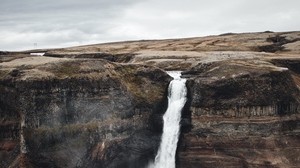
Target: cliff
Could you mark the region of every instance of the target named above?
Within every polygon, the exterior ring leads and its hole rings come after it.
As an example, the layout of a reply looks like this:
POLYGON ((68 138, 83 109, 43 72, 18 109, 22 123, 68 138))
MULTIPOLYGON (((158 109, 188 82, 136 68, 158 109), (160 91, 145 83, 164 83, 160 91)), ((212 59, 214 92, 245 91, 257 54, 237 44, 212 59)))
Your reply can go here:
POLYGON ((183 39, 155 40, 109 43, 58 49, 35 50, 19 52, 0 52, 0 167, 144 167, 155 155, 159 144, 162 126, 162 116, 167 106, 166 97, 168 84, 171 79, 164 70, 182 70, 183 77, 187 78, 188 100, 182 113, 181 133, 177 151, 177 167, 299 167, 300 163, 300 121, 299 107, 300 99, 300 63, 299 50, 300 32, 284 32, 274 33, 269 31, 261 33, 246 33, 238 34, 230 33, 217 36, 198 37, 183 39), (45 56, 32 56, 32 52, 45 52, 45 56))
POLYGON ((192 129, 183 133, 178 153, 178 164, 182 167, 293 167, 297 167, 300 165, 299 154, 299 97, 299 90, 292 77, 291 73, 287 68, 274 66, 270 63, 256 60, 232 60, 210 63, 201 63, 187 71, 184 72, 185 76, 189 78, 188 85, 190 89, 190 103, 189 110, 192 129))
POLYGON ((159 142, 159 135, 153 126, 152 118, 157 114, 163 113, 164 94, 170 79, 162 70, 144 65, 136 65, 128 64, 124 65, 112 63, 104 60, 65 59, 53 58, 27 57, 21 59, 2 63, 0 86, 1 92, 0 98, 1 106, 1 167, 112 167, 139 167, 148 162, 148 158, 154 154, 159 142))

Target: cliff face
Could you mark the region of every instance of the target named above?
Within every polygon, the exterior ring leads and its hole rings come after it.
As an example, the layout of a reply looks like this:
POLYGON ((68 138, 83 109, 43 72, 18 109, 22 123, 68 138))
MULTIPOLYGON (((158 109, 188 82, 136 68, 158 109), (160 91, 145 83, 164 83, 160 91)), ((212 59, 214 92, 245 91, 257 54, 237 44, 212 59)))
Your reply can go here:
POLYGON ((286 68, 275 66, 267 62, 255 60, 232 60, 228 61, 201 63, 187 71, 183 72, 188 79, 188 86, 190 90, 190 105, 187 113, 190 113, 192 129, 183 133, 178 153, 178 163, 179 167, 298 167, 300 164, 299 142, 300 138, 299 133, 300 127, 299 116, 299 90, 294 82, 290 71, 286 68))
POLYGON ((0 83, 1 93, 0 97, 1 107, 1 167, 8 167, 96 167, 139 167, 147 163, 151 155, 151 159, 159 143, 159 132, 155 132, 154 124, 152 119, 155 115, 163 112, 164 94, 170 79, 162 70, 142 65, 125 65, 115 64, 102 60, 87 60, 57 59, 53 62, 40 65, 32 64, 36 57, 28 57, 23 61, 31 60, 24 66, 17 66, 15 62, 2 63, 3 69, 0 83))
POLYGON ((168 83, 172 79, 162 70, 182 70, 183 77, 187 78, 188 100, 182 113, 181 132, 177 153, 177 167, 256 167, 299 167, 300 163, 300 105, 299 32, 284 32, 278 33, 264 32, 260 33, 226 34, 216 36, 182 39, 125 42, 102 44, 58 49, 29 51, 14 53, 0 51, 0 167, 144 167, 155 155, 159 144, 162 126, 162 117, 167 105, 166 99, 168 83), (46 52, 45 56, 30 56, 30 52, 46 52))

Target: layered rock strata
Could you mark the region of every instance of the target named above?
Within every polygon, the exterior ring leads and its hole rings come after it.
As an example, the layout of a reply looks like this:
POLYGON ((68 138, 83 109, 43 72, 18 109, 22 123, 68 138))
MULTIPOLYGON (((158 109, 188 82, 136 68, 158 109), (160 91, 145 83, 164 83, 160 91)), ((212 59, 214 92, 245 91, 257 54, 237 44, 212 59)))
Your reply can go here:
POLYGON ((155 151, 158 146, 160 134, 154 123, 155 113, 159 116, 163 113, 165 94, 170 78, 166 73, 159 69, 143 65, 126 65, 116 64, 103 60, 90 60, 49 58, 49 62, 35 62, 38 57, 25 57, 23 61, 7 62, 2 63, 0 83, 1 145, 1 167, 134 167, 140 167, 147 163, 155 155, 155 151))
POLYGON ((191 129, 183 133, 181 139, 178 154, 178 163, 179 167, 266 167, 298 167, 300 164, 300 149, 299 142, 300 138, 299 91, 288 68, 276 66, 268 62, 253 60, 231 60, 226 61, 207 63, 201 63, 187 71, 184 72, 184 76, 188 77, 188 86, 190 93, 190 107, 186 109, 186 113, 190 113, 191 121, 191 129))

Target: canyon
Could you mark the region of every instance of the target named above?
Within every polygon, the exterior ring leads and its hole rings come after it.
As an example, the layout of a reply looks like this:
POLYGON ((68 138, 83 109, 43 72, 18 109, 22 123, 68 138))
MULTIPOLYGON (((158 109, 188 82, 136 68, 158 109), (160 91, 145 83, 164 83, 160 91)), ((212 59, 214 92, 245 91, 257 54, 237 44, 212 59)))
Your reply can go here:
POLYGON ((163 117, 168 105, 167 97, 169 84, 172 79, 166 72, 172 70, 182 71, 182 77, 186 79, 187 93, 187 100, 181 115, 181 130, 176 155, 176 167, 182 168, 239 167, 259 168, 268 167, 276 168, 299 167, 300 161, 300 32, 273 32, 268 31, 256 33, 230 33, 213 36, 178 39, 132 41, 100 44, 54 49, 43 49, 14 52, 0 51, 0 167, 22 168, 49 167, 72 167, 135 168, 145 167, 155 159, 163 129, 163 117), (42 55, 30 53, 46 53, 42 55))

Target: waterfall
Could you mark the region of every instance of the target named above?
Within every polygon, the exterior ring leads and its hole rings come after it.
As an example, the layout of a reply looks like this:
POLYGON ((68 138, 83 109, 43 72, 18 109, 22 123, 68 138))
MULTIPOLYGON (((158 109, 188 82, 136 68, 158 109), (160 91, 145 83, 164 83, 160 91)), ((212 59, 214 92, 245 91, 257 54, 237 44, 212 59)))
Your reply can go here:
POLYGON ((185 104, 187 91, 185 83, 186 83, 186 79, 182 79, 180 71, 171 71, 167 73, 174 78, 169 84, 168 93, 168 107, 163 117, 164 124, 163 127, 163 132, 160 145, 157 154, 155 158, 155 162, 148 167, 152 168, 175 168, 175 157, 177 146, 177 144, 180 132, 180 128, 181 112, 185 104))

